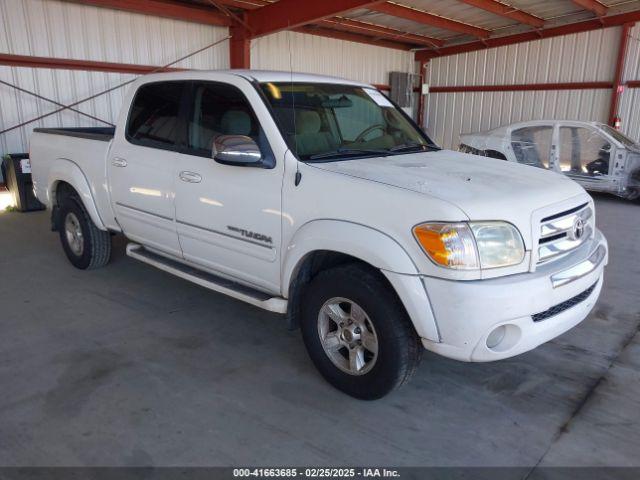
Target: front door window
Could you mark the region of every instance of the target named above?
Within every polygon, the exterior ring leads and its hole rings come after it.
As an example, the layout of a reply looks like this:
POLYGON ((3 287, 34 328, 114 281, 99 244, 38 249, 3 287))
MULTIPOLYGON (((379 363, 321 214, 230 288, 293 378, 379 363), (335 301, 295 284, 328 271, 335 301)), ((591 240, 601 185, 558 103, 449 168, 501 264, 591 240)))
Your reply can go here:
POLYGON ((610 161, 611 155, 611 145, 608 139, 595 129, 584 127, 565 126, 560 128, 560 168, 562 172, 571 175, 576 175, 592 177, 597 177, 609 174, 610 161))

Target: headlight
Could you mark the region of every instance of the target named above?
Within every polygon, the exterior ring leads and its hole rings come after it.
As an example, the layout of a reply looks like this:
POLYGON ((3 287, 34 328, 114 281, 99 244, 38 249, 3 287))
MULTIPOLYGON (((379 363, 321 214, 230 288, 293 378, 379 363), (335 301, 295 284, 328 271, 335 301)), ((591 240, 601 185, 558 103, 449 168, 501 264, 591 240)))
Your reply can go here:
POLYGON ((524 258, 525 253, 523 240, 518 230, 513 225, 502 222, 478 222, 469 224, 473 232, 479 254, 481 268, 494 268, 520 264, 524 258))
POLYGON ((444 223, 426 223, 414 227, 413 232, 416 239, 429 258, 437 264, 448 268, 468 270, 497 268, 519 264, 524 258, 525 253, 523 240, 518 230, 508 222, 494 222, 444 223))

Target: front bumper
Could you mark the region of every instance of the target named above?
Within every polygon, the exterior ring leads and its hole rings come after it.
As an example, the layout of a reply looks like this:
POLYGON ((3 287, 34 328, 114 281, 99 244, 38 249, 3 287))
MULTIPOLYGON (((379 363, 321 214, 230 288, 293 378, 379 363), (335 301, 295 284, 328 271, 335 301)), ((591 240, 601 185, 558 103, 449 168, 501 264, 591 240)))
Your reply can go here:
POLYGON ((535 272, 477 281, 452 281, 429 277, 422 278, 439 331, 440 343, 424 338, 422 342, 425 348, 450 358, 465 361, 479 362, 499 360, 526 352, 560 335, 584 320, 595 305, 602 287, 604 268, 608 261, 608 245, 602 233, 596 230, 594 238, 564 258, 538 267, 535 272), (487 340, 495 329, 504 326, 488 340, 492 348, 487 345, 487 340))

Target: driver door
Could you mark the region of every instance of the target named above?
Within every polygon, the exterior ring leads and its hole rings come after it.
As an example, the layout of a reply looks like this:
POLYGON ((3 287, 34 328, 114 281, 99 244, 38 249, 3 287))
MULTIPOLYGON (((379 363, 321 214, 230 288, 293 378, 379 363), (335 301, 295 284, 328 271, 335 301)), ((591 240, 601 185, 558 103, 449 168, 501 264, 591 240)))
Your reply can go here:
POLYGON ((597 189, 599 185, 607 183, 610 179, 612 158, 614 153, 610 140, 595 128, 578 124, 561 124, 559 130, 559 166, 561 172, 588 188, 597 189))

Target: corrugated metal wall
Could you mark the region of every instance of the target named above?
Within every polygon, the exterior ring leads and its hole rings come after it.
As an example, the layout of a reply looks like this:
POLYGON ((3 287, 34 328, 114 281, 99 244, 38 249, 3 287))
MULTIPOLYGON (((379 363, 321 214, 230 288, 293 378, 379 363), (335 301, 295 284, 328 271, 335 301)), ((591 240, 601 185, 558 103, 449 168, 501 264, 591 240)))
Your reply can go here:
MULTIPOLYGON (((210 26, 81 5, 54 0, 0 0, 0 53, 151 65, 162 65, 227 35, 227 28, 210 26)), ((390 71, 413 71, 413 53, 298 33, 281 33, 254 40, 251 47, 252 69, 289 70, 292 64, 294 71, 333 75, 366 82, 388 84, 390 71)), ((134 76, 125 74, 63 70, 19 68, 0 66, 0 78, 62 103, 67 104, 123 82, 134 76)), ((0 130, 56 109, 53 105, 0 84, 0 130)), ((102 125, 78 114, 66 111, 0 136, 0 153, 27 151, 30 131, 36 127, 97 126, 102 125)), ((112 122, 115 121, 126 89, 119 90, 80 105, 78 109, 112 122)), ((205 69, 225 69, 230 65, 227 42, 180 63, 179 67, 205 69)))
MULTIPOLYGON (((524 43, 433 59, 427 69, 427 82, 433 86, 455 86, 604 81, 612 81, 620 35, 620 27, 605 29, 524 43)), ((441 146, 456 149, 459 144, 459 134, 493 129, 501 125, 522 121, 538 119, 569 119, 607 121, 611 93, 609 89, 584 90, 521 92, 474 92, 429 94, 426 103, 426 129, 441 146)))
MULTIPOLYGON (((165 64, 226 36, 228 28, 203 25, 51 0, 0 0, 0 53, 152 65, 165 64)), ((20 68, 0 66, 0 78, 65 104, 81 99, 130 79, 132 75, 112 73, 20 68)), ((0 130, 56 109, 53 105, 0 84, 0 130)), ((87 118, 67 111, 0 136, 0 153, 27 151, 28 137, 33 127, 92 126, 103 125, 87 118)), ((113 122, 118 114, 125 89, 118 90, 81 105, 77 109, 113 122)), ((208 69, 229 68, 228 46, 226 42, 176 65, 185 68, 204 68, 208 69)))
MULTIPOLYGON (((640 141, 640 100, 640 88, 631 89, 627 87, 623 92, 620 101, 620 114, 622 126, 621 127, 622 131, 632 138, 640 141)), ((640 24, 637 24, 630 32, 627 57, 623 79, 623 81, 636 81, 640 80, 640 24)))
POLYGON ((303 72, 336 76, 369 83, 388 84, 390 71, 414 72, 413 53, 323 37, 292 32, 284 32, 262 37, 251 42, 251 68, 303 72))

